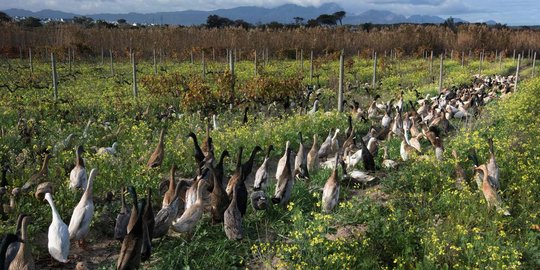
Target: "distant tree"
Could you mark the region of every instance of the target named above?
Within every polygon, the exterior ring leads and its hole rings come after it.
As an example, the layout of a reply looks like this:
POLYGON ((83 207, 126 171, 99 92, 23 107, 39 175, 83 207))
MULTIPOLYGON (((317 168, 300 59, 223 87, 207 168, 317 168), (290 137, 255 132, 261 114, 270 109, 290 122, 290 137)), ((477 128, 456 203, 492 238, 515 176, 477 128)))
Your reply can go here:
POLYGON ((12 19, 11 17, 4 12, 0 11, 0 23, 6 22, 10 22, 12 19))
POLYGON ((76 16, 74 18, 73 16, 73 21, 76 25, 77 24, 81 25, 87 28, 91 27, 94 21, 92 18, 84 16, 76 16))
POLYGON ((339 20, 339 24, 342 25, 342 19, 346 16, 346 12, 344 11, 337 11, 339 12, 335 12, 333 15, 338 22, 339 20))
POLYGON ((235 25, 233 24, 235 23, 231 20, 225 17, 221 17, 217 15, 209 15, 207 18, 206 26, 210 28, 222 28, 235 25))
POLYGON ((319 23, 318 20, 315 19, 311 19, 307 21, 306 26, 309 27, 316 27, 321 25, 319 23))
POLYGON ((446 19, 442 25, 449 28, 450 29, 455 33, 457 33, 457 27, 455 23, 454 18, 450 17, 446 19))
POLYGON ((267 28, 272 29, 280 29, 284 27, 284 25, 276 21, 273 21, 267 24, 266 25, 267 28))
POLYGON ((371 22, 367 22, 367 23, 362 24, 362 30, 363 30, 369 33, 372 28, 373 28, 373 24, 371 22))
POLYGON ((41 21, 39 18, 33 17, 27 17, 19 21, 19 24, 24 27, 41 27, 42 25, 41 21))
POLYGON ((118 19, 117 22, 120 26, 121 25, 128 23, 127 22, 125 19, 121 18, 122 19, 118 19))
POLYGON ((300 17, 295 17, 293 18, 294 20, 296 25, 301 25, 304 20, 304 18, 300 17))
POLYGON ((107 21, 101 20, 97 20, 96 19, 95 24, 98 28, 115 28, 116 26, 114 24, 106 22, 107 21))
POLYGON ((337 24, 336 22, 336 18, 334 15, 330 14, 322 14, 318 16, 316 20, 317 20, 319 24, 323 25, 327 25, 332 26, 337 24))
POLYGON ((235 20, 234 22, 234 26, 239 27, 240 27, 247 30, 248 29, 253 27, 253 25, 243 20, 239 19, 240 20, 235 20))

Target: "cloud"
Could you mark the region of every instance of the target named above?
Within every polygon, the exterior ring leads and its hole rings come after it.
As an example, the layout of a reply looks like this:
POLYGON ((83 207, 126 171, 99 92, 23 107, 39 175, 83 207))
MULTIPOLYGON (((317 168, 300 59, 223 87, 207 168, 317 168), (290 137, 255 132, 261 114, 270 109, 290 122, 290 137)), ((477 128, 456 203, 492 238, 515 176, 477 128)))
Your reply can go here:
POLYGON ((395 13, 408 16, 417 14, 460 17, 472 21, 483 21, 487 19, 493 19, 505 23, 538 24, 537 15, 540 11, 540 2, 536 0, 476 0, 472 1, 468 0, 28 0, 22 1, 0 0, 0 9, 19 8, 35 11, 46 9, 52 9, 75 13, 83 15, 101 13, 125 13, 132 12, 147 13, 169 11, 177 11, 190 9, 195 10, 210 10, 243 6, 256 6, 273 7, 289 3, 305 6, 319 6, 326 3, 334 2, 343 7, 348 14, 357 14, 371 9, 391 11, 395 13))

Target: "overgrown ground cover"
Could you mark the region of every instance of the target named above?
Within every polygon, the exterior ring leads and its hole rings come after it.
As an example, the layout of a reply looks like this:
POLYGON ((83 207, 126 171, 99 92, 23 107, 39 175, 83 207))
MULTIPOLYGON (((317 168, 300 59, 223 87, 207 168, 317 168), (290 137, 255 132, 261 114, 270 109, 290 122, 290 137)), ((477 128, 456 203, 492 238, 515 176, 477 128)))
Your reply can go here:
MULTIPOLYGON (((523 83, 517 93, 507 99, 492 103, 482 112, 480 120, 462 128, 446 143, 445 161, 437 162, 433 157, 406 163, 397 171, 381 172, 381 185, 374 188, 346 187, 342 192, 343 201, 333 214, 327 215, 320 212, 321 188, 331 172, 323 170, 313 174, 310 182, 296 181, 291 203, 287 208, 274 207, 265 212, 253 212, 250 207, 244 221, 246 238, 238 243, 225 239, 222 226, 209 226, 209 217, 205 216, 192 236, 173 235, 154 241, 154 257, 144 267, 150 269, 176 269, 188 266, 196 269, 249 267, 306 268, 491 268, 538 268, 540 264, 538 232, 538 186, 539 173, 538 116, 540 79, 523 83), (466 160, 466 153, 471 146, 476 148, 481 158, 487 158, 487 141, 493 135, 501 173, 502 197, 513 216, 505 218, 487 210, 482 194, 469 182, 460 189, 456 187, 453 172, 454 160, 450 153, 453 148, 460 154, 460 161, 471 175, 472 164, 466 160)), ((38 64, 33 76, 19 62, 12 61, 2 66, 2 82, 11 83, 13 92, 4 90, 0 93, 2 110, 0 146, 5 159, 11 163, 13 173, 8 175, 9 182, 19 187, 39 168, 44 149, 53 152, 49 176, 55 187, 55 201, 66 223, 80 195, 68 190, 69 174, 74 162, 74 152, 60 143, 70 133, 77 135, 74 144, 85 144, 87 168, 99 168, 99 174, 94 185, 97 209, 91 230, 91 244, 97 245, 102 239, 109 239, 119 206, 118 195, 110 205, 102 199, 109 190, 117 193, 122 185, 133 185, 141 192, 145 186, 157 187, 159 182, 167 177, 170 166, 176 162, 185 178, 193 176, 192 144, 184 136, 191 130, 202 137, 204 113, 182 106, 182 94, 174 93, 181 87, 171 87, 172 92, 161 93, 142 84, 137 101, 131 96, 129 63, 117 65, 115 77, 109 77, 107 68, 92 64, 78 64, 70 75, 65 64, 60 67, 60 101, 55 103, 47 83, 49 72, 47 64, 38 64), (146 161, 156 143, 160 128, 167 126, 165 162, 160 169, 146 169, 146 161), (114 157, 97 157, 91 147, 109 146, 115 141, 119 141, 119 154, 114 157), (26 118, 32 131, 30 143, 20 140, 17 124, 19 116, 26 118), (159 120, 156 115, 169 113, 169 120, 159 120), (93 121, 84 138, 83 131, 89 119, 93 121), (17 79, 23 87, 14 91, 17 79), (147 106, 150 112, 143 116, 147 106)), ((330 127, 346 128, 346 114, 321 112, 311 116, 290 112, 279 117, 266 115, 262 112, 250 113, 250 124, 242 126, 240 122, 243 104, 235 104, 232 111, 217 106, 219 129, 212 133, 217 153, 227 148, 233 157, 240 144, 249 150, 256 145, 266 146, 271 143, 279 149, 271 155, 276 159, 281 156, 286 141, 290 140, 294 149, 298 147, 297 132, 301 130, 310 145, 312 134, 325 138, 330 127)), ((378 92, 386 100, 400 92, 400 82, 408 99, 414 98, 413 87, 423 94, 436 92, 436 81, 429 77, 427 60, 387 60, 379 72, 382 85, 378 92)), ((30 213, 34 218, 30 233, 34 256, 41 260, 48 258, 46 247, 38 238, 43 237, 50 220, 49 207, 30 196, 22 196, 16 212, 30 213)), ((334 108, 337 61, 321 62, 319 69, 323 108, 334 108)), ((288 79, 308 83, 307 77, 297 79, 299 62, 272 62, 259 72, 269 80, 288 79)), ((467 84, 478 69, 478 63, 472 62, 463 69, 457 61, 446 61, 445 86, 467 84)), ((370 81, 372 61, 359 60, 349 63, 346 81, 353 84, 370 81)), ((200 75, 200 68, 187 64, 168 64, 160 67, 160 77, 178 73, 188 83, 200 75)), ((249 61, 237 64, 238 90, 252 82, 253 66, 249 61)), ((120 249, 120 244, 113 241, 98 266, 107 269, 115 265, 115 255, 120 249)), ((515 64, 507 60, 500 71, 498 63, 486 64, 483 74, 508 73, 515 64)), ((345 93, 347 99, 368 100, 362 87, 345 93)), ((222 77, 209 76, 204 83, 213 91, 219 91, 222 77)), ((152 66, 143 62, 140 66, 141 80, 152 76, 152 66)), ((399 141, 390 140, 390 158, 398 159, 399 141)), ((13 215, 11 221, 0 223, 1 232, 14 230, 13 215)), ((359 134, 365 134, 370 126, 356 121, 355 126, 359 134)), ((209 70, 224 70, 224 64, 209 64, 209 70)), ((160 205, 156 190, 154 205, 160 205)), ((230 173, 233 164, 231 160, 227 165, 230 173)), ((306 61, 304 75, 309 73, 306 61)), ((260 165, 262 154, 255 162, 260 165)))

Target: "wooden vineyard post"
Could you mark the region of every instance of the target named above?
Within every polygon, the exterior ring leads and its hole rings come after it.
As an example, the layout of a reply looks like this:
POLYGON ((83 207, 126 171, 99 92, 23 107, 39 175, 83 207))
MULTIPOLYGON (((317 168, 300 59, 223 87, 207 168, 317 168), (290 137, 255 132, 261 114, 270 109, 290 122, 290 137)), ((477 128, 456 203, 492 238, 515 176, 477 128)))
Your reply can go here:
POLYGON ((339 112, 343 112, 343 97, 344 77, 344 52, 343 49, 340 55, 339 72, 339 76, 338 95, 338 110, 339 112))
POLYGON ((265 51, 265 56, 264 54, 265 58, 265 66, 268 65, 269 55, 268 56, 269 52, 268 48, 266 48, 265 51))
POLYGON ((514 48, 513 53, 513 55, 512 60, 515 65, 516 59, 515 58, 516 54, 516 50, 514 48))
POLYGON ((462 50, 461 61, 461 66, 463 69, 464 65, 464 53, 462 50))
POLYGON ((132 53, 131 56, 132 67, 133 79, 133 94, 136 99, 138 96, 137 79, 136 61, 135 57, 135 53, 132 53))
POLYGON ((194 62, 194 58, 193 51, 191 51, 190 54, 190 62, 193 66, 194 62))
POLYGON ((111 76, 114 76, 114 72, 113 59, 113 54, 112 49, 109 49, 110 61, 110 68, 111 76))
POLYGON ((55 58, 54 53, 51 53, 51 59, 52 71, 53 89, 54 90, 53 92, 54 100, 57 101, 58 97, 58 85, 56 67, 56 62, 55 58))
POLYGON ((499 53, 499 70, 502 71, 502 53, 499 53))
POLYGON ((376 88, 376 81, 377 65, 377 52, 374 52, 373 64, 373 68, 372 85, 372 89, 375 90, 376 88))
POLYGON ((310 54, 310 82, 312 85, 313 81, 314 70, 313 59, 313 51, 311 51, 310 54))
POLYGON ((204 81, 206 74, 206 69, 205 56, 204 51, 201 52, 202 70, 202 77, 204 81))
POLYGON ((105 65, 104 64, 104 50, 102 46, 101 48, 101 66, 105 65))
POLYGON ((215 48, 212 48, 212 61, 215 62, 215 48))
POLYGON ((33 49, 29 48, 29 62, 30 72, 33 73, 33 69, 32 54, 32 50, 33 49))
POLYGON ((255 50, 254 53, 254 76, 256 77, 258 73, 257 68, 257 50, 255 50))
POLYGON ((481 77, 482 74, 482 70, 483 58, 483 52, 480 52, 479 61, 479 68, 478 73, 481 77))
MULTIPOLYGON (((231 49, 229 52, 229 69, 231 76, 231 97, 234 97, 235 79, 235 66, 233 52, 231 49)), ((232 99, 231 102, 232 104, 232 99)))
POLYGON ((439 88, 438 92, 440 93, 442 92, 443 84, 443 58, 444 60, 443 54, 441 54, 440 59, 440 65, 439 82, 439 88))
POLYGON ((534 79, 535 75, 535 71, 536 55, 536 50, 533 55, 533 59, 532 68, 531 77, 533 77, 534 79))
POLYGON ((433 76, 433 51, 431 51, 430 62, 429 71, 430 77, 433 76))
POLYGON ((301 71, 303 74, 304 68, 304 64, 303 53, 303 49, 301 49, 300 52, 300 61, 301 71))
POLYGON ((157 75, 157 70, 156 55, 156 51, 154 47, 153 52, 153 65, 154 75, 157 75))
POLYGON ((521 60, 521 54, 518 54, 517 63, 515 78, 515 91, 519 90, 518 89, 519 76, 521 60))
POLYGON ((68 59, 69 71, 70 75, 72 72, 72 68, 71 53, 71 49, 72 48, 68 47, 68 59))

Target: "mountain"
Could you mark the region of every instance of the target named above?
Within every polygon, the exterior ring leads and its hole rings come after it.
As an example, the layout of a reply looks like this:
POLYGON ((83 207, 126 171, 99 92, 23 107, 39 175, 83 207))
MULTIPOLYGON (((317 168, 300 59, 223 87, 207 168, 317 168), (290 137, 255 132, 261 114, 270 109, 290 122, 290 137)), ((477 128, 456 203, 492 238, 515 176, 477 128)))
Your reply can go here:
MULTIPOLYGON (((96 20, 115 21, 119 19, 124 19, 130 23, 184 25, 198 25, 206 23, 206 20, 209 15, 216 15, 234 20, 241 19, 253 24, 264 23, 275 21, 282 23, 290 23, 294 22, 294 17, 301 17, 305 21, 315 18, 322 14, 331 14, 335 12, 343 10, 337 3, 327 3, 317 7, 311 6, 305 7, 293 4, 287 4, 272 8, 268 8, 251 6, 246 6, 227 9, 219 9, 211 11, 205 11, 191 10, 168 12, 144 13, 133 13, 115 14, 107 13, 83 15, 92 18, 96 20)), ((352 14, 347 14, 343 20, 343 24, 361 24, 365 23, 382 24, 409 23, 441 23, 446 20, 438 16, 422 15, 414 15, 408 17, 388 11, 376 10, 369 10, 356 15, 352 14)), ((31 16, 41 18, 68 19, 81 15, 53 10, 43 10, 36 12, 20 9, 9 9, 4 11, 11 16, 26 17, 31 16)), ((454 22, 464 22, 458 18, 454 18, 454 22)))

